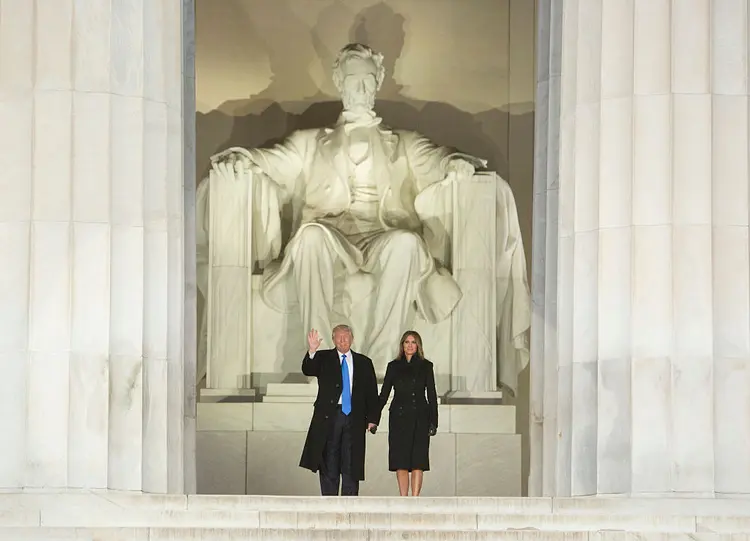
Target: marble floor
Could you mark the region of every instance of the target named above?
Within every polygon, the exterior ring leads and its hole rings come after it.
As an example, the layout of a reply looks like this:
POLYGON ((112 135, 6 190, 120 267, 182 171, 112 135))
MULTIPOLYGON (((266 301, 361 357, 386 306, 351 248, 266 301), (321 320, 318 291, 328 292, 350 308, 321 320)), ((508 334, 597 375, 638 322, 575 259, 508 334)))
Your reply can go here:
POLYGON ((0 493, 0 539, 25 541, 88 540, 92 541, 275 540, 468 540, 512 539, 516 541, 651 541, 722 541, 750 539, 750 499, 647 498, 643 499, 605 498, 386 498, 375 497, 343 498, 251 496, 170 496, 104 492, 26 492, 22 493, 0 493))

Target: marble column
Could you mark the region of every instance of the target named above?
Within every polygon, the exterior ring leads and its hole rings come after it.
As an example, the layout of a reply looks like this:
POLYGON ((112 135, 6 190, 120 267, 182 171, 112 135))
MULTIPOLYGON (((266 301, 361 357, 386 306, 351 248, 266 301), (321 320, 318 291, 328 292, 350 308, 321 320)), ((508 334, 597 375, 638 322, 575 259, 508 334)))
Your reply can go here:
POLYGON ((534 429, 530 493, 551 495, 656 494, 750 494, 750 313, 749 162, 748 70, 750 17, 746 0, 541 0, 540 7, 537 149, 535 188, 534 325, 532 421, 534 429))
POLYGON ((29 487, 113 489, 163 493, 184 491, 185 371, 183 362, 185 286, 183 200, 183 96, 182 3, 169 0, 0 0, 0 261, 2 265, 0 287, 0 431, 0 489, 29 487))

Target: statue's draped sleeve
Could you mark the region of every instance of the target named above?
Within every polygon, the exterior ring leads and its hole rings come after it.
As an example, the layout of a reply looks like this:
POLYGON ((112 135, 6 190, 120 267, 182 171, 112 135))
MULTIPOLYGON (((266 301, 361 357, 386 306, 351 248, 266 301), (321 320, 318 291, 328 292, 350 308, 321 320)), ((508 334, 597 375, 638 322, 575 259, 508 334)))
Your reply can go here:
POLYGON ((529 364, 529 334, 531 318, 531 302, 526 263, 526 257, 523 245, 515 200, 510 187, 502 178, 496 177, 498 182, 497 215, 497 258, 496 271, 498 298, 498 355, 501 360, 499 374, 500 382, 513 392, 517 393, 518 375, 529 364))
POLYGON ((250 149, 246 151, 252 162, 256 166, 271 180, 278 185, 282 204, 288 201, 293 195, 304 167, 306 140, 302 132, 295 132, 281 143, 267 149, 250 149))
MULTIPOLYGON (((529 335, 531 308, 525 256, 514 197, 507 182, 495 174, 481 173, 482 177, 491 174, 496 183, 496 252, 495 272, 497 287, 497 339, 499 363, 498 375, 499 383, 514 394, 517 389, 519 373, 527 366, 529 359, 529 335)), ((478 168, 485 163, 476 158, 439 146, 420 136, 405 141, 417 193, 414 205, 423 227, 423 235, 434 258, 446 268, 451 268, 454 213, 462 211, 453 204, 455 192, 453 183, 460 182, 472 183, 472 178, 459 178, 448 174, 448 165, 452 159, 461 158, 478 168)))
POLYGON ((486 167, 485 161, 470 155, 459 152, 449 147, 437 145, 427 138, 414 132, 404 132, 401 136, 403 140, 411 173, 416 184, 416 188, 419 193, 433 184, 445 180, 451 161, 457 159, 461 159, 471 164, 477 169, 486 167))

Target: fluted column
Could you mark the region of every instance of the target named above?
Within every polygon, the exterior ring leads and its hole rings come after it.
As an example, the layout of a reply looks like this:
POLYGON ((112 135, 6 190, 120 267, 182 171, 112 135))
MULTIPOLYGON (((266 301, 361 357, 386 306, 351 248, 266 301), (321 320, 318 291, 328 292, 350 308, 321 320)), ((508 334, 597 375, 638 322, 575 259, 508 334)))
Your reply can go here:
POLYGON ((0 261, 3 267, 0 282, 0 429, 0 487, 65 487, 104 488, 162 493, 183 491, 184 388, 183 337, 184 284, 183 245, 182 2, 171 0, 0 0, 0 261))
POLYGON ((535 280, 535 306, 544 316, 536 320, 533 417, 543 425, 535 431, 532 493, 564 495, 675 493, 707 494, 750 493, 750 283, 748 222, 749 208, 748 7, 746 0, 542 0, 540 17, 552 31, 540 35, 539 45, 548 47, 546 68, 540 68, 539 93, 548 114, 537 122, 559 129, 559 153, 554 128, 537 138, 536 223, 546 219, 546 228, 539 232, 535 262, 548 276, 535 280), (560 95, 540 92, 555 80, 555 58, 559 58, 560 95))

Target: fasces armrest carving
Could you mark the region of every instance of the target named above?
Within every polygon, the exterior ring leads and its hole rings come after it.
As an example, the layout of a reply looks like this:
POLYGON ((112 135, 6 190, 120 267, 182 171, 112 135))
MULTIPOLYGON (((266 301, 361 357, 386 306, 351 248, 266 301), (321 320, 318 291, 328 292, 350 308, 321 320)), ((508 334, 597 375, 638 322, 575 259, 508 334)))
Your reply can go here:
POLYGON ((244 152, 231 152, 215 160, 208 176, 198 188, 196 212, 197 232, 197 269, 198 287, 205 300, 205 307, 202 314, 202 331, 198 369, 200 374, 208 372, 207 384, 212 388, 220 389, 244 387, 251 371, 252 339, 248 331, 252 326, 252 274, 256 265, 263 267, 279 257, 281 250, 281 202, 279 186, 255 166, 249 166, 244 152))

